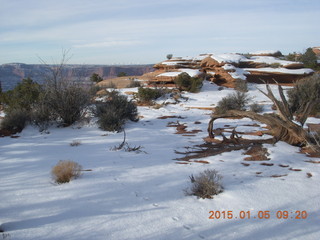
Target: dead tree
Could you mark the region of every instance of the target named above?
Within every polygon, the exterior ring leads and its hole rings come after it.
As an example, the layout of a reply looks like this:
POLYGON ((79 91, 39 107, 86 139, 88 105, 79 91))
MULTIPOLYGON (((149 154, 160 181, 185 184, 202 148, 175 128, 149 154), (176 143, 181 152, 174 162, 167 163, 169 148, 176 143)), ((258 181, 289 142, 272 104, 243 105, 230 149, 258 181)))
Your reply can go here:
POLYGON ((269 114, 259 114, 251 111, 247 111, 231 110, 225 113, 221 114, 213 114, 209 122, 208 127, 208 133, 210 138, 214 138, 214 131, 213 124, 216 119, 233 117, 244 118, 246 117, 259 122, 263 123, 267 125, 269 130, 267 133, 273 136, 275 142, 280 141, 280 140, 296 146, 305 146, 311 143, 310 138, 307 132, 302 128, 312 108, 313 103, 309 103, 307 107, 303 112, 298 119, 301 125, 294 122, 293 118, 293 114, 290 109, 282 88, 279 84, 278 88, 281 100, 278 100, 274 95, 269 85, 266 84, 267 93, 260 91, 272 101, 276 107, 277 110, 277 114, 273 113, 269 114))

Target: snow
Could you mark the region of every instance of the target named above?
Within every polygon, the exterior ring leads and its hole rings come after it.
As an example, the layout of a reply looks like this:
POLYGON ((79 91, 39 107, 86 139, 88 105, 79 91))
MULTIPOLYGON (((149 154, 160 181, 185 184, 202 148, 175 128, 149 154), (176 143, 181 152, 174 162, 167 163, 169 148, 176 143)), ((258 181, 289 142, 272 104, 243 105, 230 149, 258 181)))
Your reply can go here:
POLYGON ((162 73, 156 76, 159 77, 163 76, 166 77, 175 77, 182 73, 183 72, 178 71, 180 72, 168 72, 162 73))
POLYGON ((184 69, 179 69, 179 71, 184 72, 188 74, 192 77, 195 77, 200 75, 201 73, 198 69, 194 69, 182 68, 184 69))
POLYGON ((220 63, 224 62, 225 63, 238 63, 245 60, 246 58, 246 57, 240 54, 232 53, 227 53, 225 54, 214 54, 210 57, 212 58, 220 63))
MULTIPOLYGON (((170 104, 158 109, 150 107, 139 107, 139 115, 144 117, 138 122, 127 122, 126 127, 127 141, 130 146, 141 146, 144 152, 138 153, 121 151, 112 151, 111 148, 122 143, 124 133, 113 133, 100 130, 93 121, 89 124, 80 123, 68 128, 49 128, 49 134, 41 134, 34 128, 29 126, 16 138, 0 138, 0 184, 1 194, 0 217, 0 228, 6 231, 0 237, 6 234, 13 240, 29 240, 33 239, 52 240, 60 239, 77 240, 98 239, 125 240, 140 239, 144 240, 177 239, 273 239, 277 240, 296 239, 314 240, 320 238, 319 215, 320 206, 319 197, 320 165, 305 162, 309 158, 299 153, 299 149, 280 141, 274 145, 264 144, 270 154, 268 163, 273 163, 273 166, 264 166, 257 162, 247 162, 251 166, 243 167, 244 151, 236 151, 200 158, 210 164, 190 163, 182 166, 172 159, 183 157, 174 151, 183 151, 203 142, 202 138, 207 136, 206 130, 211 111, 193 107, 214 107, 220 99, 235 91, 230 89, 218 91, 218 86, 205 82, 201 92, 196 94, 188 93, 183 94, 189 99, 174 105, 170 104), (189 176, 209 168, 218 170, 223 177, 224 192, 211 199, 198 199, 193 196, 185 196, 183 190, 189 186, 189 176), (54 185, 50 178, 50 170, 58 161, 67 159, 75 161, 82 165, 84 169, 92 169, 92 172, 84 172, 80 178, 63 185, 54 185), (203 131, 193 136, 183 136, 175 133, 175 128, 167 127, 168 123, 177 121, 188 126, 187 130, 198 129, 203 131), (209 219, 210 211, 232 211, 234 219, 209 219), (290 211, 290 219, 277 219, 276 215, 277 211, 290 211), (296 211, 307 211, 308 215, 307 219, 295 219, 296 211), (259 211, 270 211, 270 219, 257 219, 259 211), (251 219, 234 218, 242 211, 250 211, 251 219), (303 171, 291 171, 287 168, 279 167, 280 163, 303 171), (82 142, 77 148, 69 146, 72 141, 82 142), (161 116, 179 116, 183 118, 157 119, 161 116), (269 177, 276 174, 285 176, 277 178, 269 177), (311 173, 312 177, 308 178, 306 173, 311 173)), ((272 103, 256 89, 264 90, 264 86, 249 84, 249 94, 254 100, 264 105, 266 110, 271 110, 272 103)), ((218 128, 227 125, 235 126, 239 130, 251 131, 249 127, 244 125, 255 123, 249 119, 221 119, 216 123, 218 128)), ((309 122, 320 122, 319 119, 313 118, 309 122)), ((251 127, 252 130, 258 130, 262 127, 251 127)), ((159 104, 167 99, 159 99, 159 104)), ((270 86, 274 91, 277 86, 270 86)))
POLYGON ((195 77, 201 74, 201 72, 197 69, 182 68, 180 69, 176 69, 179 71, 172 72, 168 72, 162 73, 156 76, 159 77, 163 76, 168 77, 175 77, 184 72, 188 74, 192 77, 195 77))
POLYGON ((259 51, 251 52, 249 54, 255 55, 264 54, 274 54, 278 52, 277 50, 263 50, 259 51))
POLYGON ((301 75, 305 74, 309 74, 315 71, 312 71, 314 70, 308 68, 296 69, 277 68, 244 68, 243 70, 251 72, 253 71, 266 72, 280 73, 291 74, 301 75))
POLYGON ((253 56, 246 60, 242 60, 245 61, 250 61, 260 63, 272 64, 277 63, 281 65, 281 66, 285 66, 291 64, 300 64, 300 62, 288 61, 279 59, 275 57, 267 56, 253 56))
POLYGON ((175 65, 182 64, 183 64, 186 62, 184 61, 165 61, 161 63, 164 65, 173 66, 175 65))

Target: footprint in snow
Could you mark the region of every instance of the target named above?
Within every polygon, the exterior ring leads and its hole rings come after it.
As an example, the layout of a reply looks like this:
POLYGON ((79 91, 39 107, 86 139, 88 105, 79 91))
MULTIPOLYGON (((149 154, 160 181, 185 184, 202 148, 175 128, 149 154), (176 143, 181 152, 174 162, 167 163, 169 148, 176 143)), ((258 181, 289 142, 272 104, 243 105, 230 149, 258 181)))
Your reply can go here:
POLYGON ((187 225, 183 225, 184 228, 188 230, 191 230, 191 227, 187 225))
POLYGON ((181 219, 178 217, 173 217, 171 218, 175 221, 179 221, 181 219))

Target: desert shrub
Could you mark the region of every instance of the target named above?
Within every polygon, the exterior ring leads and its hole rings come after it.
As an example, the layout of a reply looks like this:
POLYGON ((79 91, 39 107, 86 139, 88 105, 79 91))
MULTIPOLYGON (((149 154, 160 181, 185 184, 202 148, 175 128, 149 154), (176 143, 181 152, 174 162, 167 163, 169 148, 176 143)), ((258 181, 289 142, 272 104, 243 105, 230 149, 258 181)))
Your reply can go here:
POLYGON ((291 53, 289 53, 289 54, 285 56, 285 60, 292 61, 298 61, 298 58, 300 54, 299 54, 295 52, 291 53))
POLYGON ((70 160, 61 160, 52 168, 51 172, 52 176, 53 179, 56 183, 61 184, 69 182, 74 179, 78 178, 81 174, 82 168, 82 166, 75 162, 70 160))
POLYGON ((125 87, 130 88, 132 88, 141 87, 141 83, 139 81, 131 79, 127 86, 125 87))
POLYGON ((277 63, 274 63, 270 64, 270 67, 273 68, 277 68, 281 67, 281 64, 276 62, 277 63))
POLYGON ((316 55, 312 49, 313 48, 309 48, 297 59, 302 62, 303 62, 304 66, 308 68, 316 69, 317 67, 317 59, 316 55))
POLYGON ((165 94, 164 90, 162 89, 156 88, 154 89, 150 88, 146 88, 140 87, 138 90, 137 96, 141 102, 150 102, 159 98, 165 94))
POLYGON ((29 114, 26 110, 17 108, 19 109, 13 109, 6 113, 6 114, 3 120, 2 120, 0 128, 3 130, 6 130, 12 133, 20 132, 24 129, 26 125, 29 120, 29 114))
POLYGON ((122 71, 123 72, 119 72, 117 75, 117 77, 123 77, 127 76, 127 73, 122 71))
POLYGON ((259 113, 263 112, 264 109, 263 106, 257 103, 254 103, 249 106, 250 107, 250 111, 257 113, 259 113))
POLYGON ((13 89, 1 94, 1 101, 5 106, 8 109, 24 109, 28 111, 32 108, 33 104, 38 101, 39 96, 41 92, 41 88, 40 85, 29 78, 25 79, 23 79, 21 83, 20 83, 13 89))
POLYGON ((90 81, 97 83, 102 81, 103 79, 99 74, 95 73, 93 73, 90 77, 90 81))
POLYGON ((184 91, 188 91, 194 93, 199 92, 201 88, 203 83, 202 79, 198 78, 192 77, 187 73, 183 72, 176 77, 174 81, 179 90, 184 91))
POLYGON ((118 92, 114 91, 110 93, 106 102, 102 102, 96 103, 96 107, 95 114, 98 118, 98 123, 101 129, 108 131, 121 131, 124 125, 127 120, 138 121, 138 114, 136 105, 132 101, 128 101, 127 97, 123 95, 120 95, 118 92))
POLYGON ((222 176, 218 174, 217 170, 211 169, 207 169, 200 173, 196 176, 191 175, 190 178, 191 183, 191 187, 190 188, 185 190, 186 195, 193 195, 198 197, 199 198, 207 198, 211 199, 213 196, 218 194, 222 192, 223 188, 221 182, 222 176))
POLYGON ((81 117, 82 111, 87 107, 90 102, 90 97, 89 90, 83 88, 75 84, 70 85, 65 85, 58 88, 50 86, 46 90, 44 102, 47 108, 51 110, 51 114, 56 117, 54 118, 57 120, 61 119, 64 126, 68 126, 79 120, 81 117))
POLYGON ((247 81, 245 80, 237 79, 235 82, 235 90, 242 92, 248 92, 248 90, 247 81))
POLYGON ((49 106, 46 102, 46 100, 41 97, 40 97, 39 101, 35 104, 34 105, 31 112, 29 113, 31 114, 30 117, 31 124, 32 124, 38 127, 40 132, 41 132, 47 129, 52 121, 53 121, 55 117, 54 117, 52 109, 49 106))
POLYGON ((311 114, 315 114, 320 111, 320 74, 316 73, 309 77, 307 77, 298 81, 293 88, 288 91, 288 99, 289 105, 293 113, 300 114, 306 107, 308 103, 309 102, 314 103, 314 106, 311 112, 311 114))
POLYGON ((172 59, 173 55, 174 54, 167 54, 166 56, 168 60, 172 59))
POLYGON ((230 94, 223 98, 219 101, 216 108, 215 113, 220 114, 225 113, 229 110, 245 110, 245 108, 248 102, 249 102, 249 98, 247 94, 242 92, 237 91, 234 93, 230 94))

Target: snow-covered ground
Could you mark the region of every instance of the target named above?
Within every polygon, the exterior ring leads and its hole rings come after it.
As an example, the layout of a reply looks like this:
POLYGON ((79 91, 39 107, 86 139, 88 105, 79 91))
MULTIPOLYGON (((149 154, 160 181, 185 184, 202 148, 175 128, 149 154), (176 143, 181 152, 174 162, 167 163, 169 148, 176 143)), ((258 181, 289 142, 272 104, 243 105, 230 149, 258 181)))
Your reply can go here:
MULTIPOLYGON (((140 122, 128 122, 126 126, 127 141, 130 146, 141 146, 144 152, 140 153, 110 150, 122 142, 124 133, 103 132, 94 124, 78 124, 68 128, 51 128, 49 134, 42 134, 32 127, 28 127, 16 138, 0 138, 0 184, 1 194, 0 217, 0 228, 6 232, 0 234, 0 238, 16 240, 47 239, 55 240, 60 239, 76 240, 99 239, 129 240, 138 239, 151 240, 241 239, 245 240, 268 239, 296 239, 311 240, 320 239, 320 187, 320 164, 309 163, 305 155, 298 153, 299 149, 282 142, 272 145, 263 145, 268 149, 271 166, 265 166, 258 162, 244 161, 243 151, 235 151, 200 159, 210 163, 177 164, 174 159, 182 156, 175 153, 202 143, 207 134, 206 130, 211 111, 194 107, 213 107, 220 99, 233 91, 225 89, 218 92, 218 87, 206 82, 201 92, 196 94, 186 93, 187 100, 175 105, 170 104, 158 109, 147 107, 139 107, 140 122), (216 169, 223 177, 223 192, 212 199, 198 199, 193 196, 185 196, 183 190, 190 185, 189 176, 207 169, 216 169), (60 160, 73 160, 92 172, 84 172, 81 177, 67 184, 55 185, 50 178, 50 170, 60 160), (168 122, 177 122, 188 125, 187 130, 203 130, 193 136, 184 136, 176 133, 175 128, 167 127, 168 122), (212 215, 211 211, 220 211, 221 217, 217 219, 208 219, 212 215), (278 219, 284 211, 288 211, 288 219, 278 219), (69 146, 74 141, 80 141, 80 145, 76 147, 69 146), (176 116, 176 118, 158 119, 162 116, 176 116), (272 175, 287 175, 273 179, 272 175), (302 170, 290 172, 289 168, 302 170), (249 162, 249 166, 242 165, 249 162)), ((251 84, 249 93, 254 99, 265 106, 265 111, 271 111, 271 103, 251 84)), ((217 121, 217 126, 231 125, 243 130, 243 125, 252 124, 250 119, 235 120, 225 119, 217 121)))

